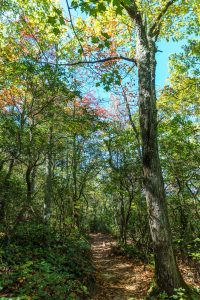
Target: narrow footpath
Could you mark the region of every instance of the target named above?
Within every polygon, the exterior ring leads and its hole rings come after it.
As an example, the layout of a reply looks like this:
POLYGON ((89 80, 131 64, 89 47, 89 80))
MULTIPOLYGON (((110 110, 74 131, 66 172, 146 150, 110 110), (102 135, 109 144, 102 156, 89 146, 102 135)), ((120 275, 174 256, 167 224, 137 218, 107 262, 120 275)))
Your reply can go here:
POLYGON ((111 250, 115 244, 115 240, 111 236, 103 234, 91 234, 92 242, 92 247, 93 259, 96 269, 96 288, 92 296, 92 300, 129 300, 144 299, 153 277, 153 269, 147 265, 144 269, 144 265, 140 261, 136 260, 130 260, 123 256, 118 255, 114 255, 111 250))

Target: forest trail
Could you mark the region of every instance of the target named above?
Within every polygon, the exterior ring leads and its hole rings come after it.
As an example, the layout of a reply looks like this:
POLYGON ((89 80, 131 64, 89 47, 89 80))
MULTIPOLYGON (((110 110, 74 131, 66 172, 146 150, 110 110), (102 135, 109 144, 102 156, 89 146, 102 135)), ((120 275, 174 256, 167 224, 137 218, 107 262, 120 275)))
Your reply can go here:
MULTIPOLYGON (((129 259, 125 256, 113 254, 112 247, 116 245, 116 240, 112 236, 99 233, 97 234, 91 234, 93 262, 96 269, 96 284, 95 289, 92 294, 92 300, 144 300, 148 290, 149 289, 154 276, 154 271, 152 267, 148 265, 145 266, 139 259, 129 259)), ((195 267, 191 267, 179 262, 179 267, 186 283, 200 289, 200 275, 198 271, 195 267)))
POLYGON ((96 268, 96 287, 91 299, 96 300, 129 300, 144 299, 153 277, 153 272, 152 268, 148 266, 144 269, 144 265, 140 261, 136 260, 130 260, 123 256, 117 255, 113 255, 111 251, 112 246, 115 245, 115 240, 111 236, 103 234, 91 234, 92 242, 92 248, 93 258, 94 264, 96 268))

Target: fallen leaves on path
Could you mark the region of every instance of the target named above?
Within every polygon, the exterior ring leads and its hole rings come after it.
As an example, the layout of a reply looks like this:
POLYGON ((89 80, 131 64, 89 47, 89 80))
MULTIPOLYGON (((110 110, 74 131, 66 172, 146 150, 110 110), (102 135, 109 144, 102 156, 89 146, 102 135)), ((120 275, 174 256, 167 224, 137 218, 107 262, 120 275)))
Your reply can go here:
POLYGON ((90 237, 92 237, 92 246, 93 258, 96 269, 96 284, 97 286, 93 295, 92 296, 92 300, 112 300, 143 299, 147 293, 147 291, 153 278, 153 270, 149 265, 144 268, 144 264, 138 260, 130 260, 123 256, 111 256, 111 247, 115 244, 115 240, 111 237, 107 235, 101 234, 95 234, 90 237))

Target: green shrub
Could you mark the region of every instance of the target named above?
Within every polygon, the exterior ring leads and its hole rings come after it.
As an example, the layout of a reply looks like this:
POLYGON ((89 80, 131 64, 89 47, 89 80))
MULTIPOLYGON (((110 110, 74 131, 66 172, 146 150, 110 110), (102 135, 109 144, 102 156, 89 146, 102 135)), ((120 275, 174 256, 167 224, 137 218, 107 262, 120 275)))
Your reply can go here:
POLYGON ((2 272, 0 282, 0 295, 4 296, 5 294, 18 299, 49 299, 84 299, 88 294, 87 286, 93 278, 93 268, 90 259, 90 246, 86 239, 79 233, 69 237, 60 237, 59 234, 41 225, 27 224, 26 229, 19 227, 16 232, 10 238, 9 244, 5 239, 2 241, 1 262, 2 272))

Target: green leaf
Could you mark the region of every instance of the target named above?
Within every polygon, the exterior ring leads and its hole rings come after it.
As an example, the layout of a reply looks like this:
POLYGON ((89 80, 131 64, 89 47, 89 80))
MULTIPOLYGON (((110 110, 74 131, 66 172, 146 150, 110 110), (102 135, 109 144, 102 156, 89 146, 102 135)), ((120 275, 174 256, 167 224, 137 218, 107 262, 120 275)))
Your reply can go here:
POLYGON ((105 5, 101 2, 99 3, 98 4, 98 11, 101 12, 102 12, 106 11, 106 9, 105 5))
POLYGON ((115 83, 116 85, 120 85, 122 83, 118 80, 116 80, 115 83))
POLYGON ((117 6, 116 9, 116 14, 118 15, 122 15, 123 8, 121 7, 123 6, 117 6))
POLYGON ((78 1, 74 0, 71 2, 71 7, 73 8, 77 8, 78 6, 78 1))
POLYGON ((107 39, 111 38, 110 37, 109 34, 105 32, 101 32, 102 36, 103 36, 107 39))
POLYGON ((53 16, 49 16, 47 20, 48 23, 52 25, 55 25, 57 20, 58 19, 54 16, 53 18, 53 16))
POLYGON ((105 46, 108 48, 109 48, 111 44, 110 41, 106 40, 105 42, 105 46))
POLYGON ((99 42, 99 38, 97 37, 92 37, 91 39, 92 43, 98 43, 99 42))
POLYGON ((83 54, 83 49, 81 48, 79 48, 78 51, 79 54, 83 54))
MULTIPOLYGON (((117 0, 113 0, 113 6, 117 7, 116 8, 116 14, 121 15, 122 15, 123 8, 121 4, 121 1, 117 0)), ((124 1, 124 4, 128 5, 127 4, 129 3, 125 3, 128 1, 124 1)))
POLYGON ((65 20, 63 16, 60 16, 59 20, 61 25, 65 25, 65 20))
POLYGON ((103 49, 104 48, 104 44, 101 43, 98 45, 99 49, 103 49))
POLYGON ((120 6, 120 1, 118 0, 113 0, 112 2, 113 6, 117 6, 116 7, 120 6))
POLYGON ((55 6, 53 10, 59 15, 62 15, 62 10, 61 10, 57 8, 55 6))
POLYGON ((54 34, 56 35, 60 34, 60 29, 56 27, 54 27, 53 30, 54 34))
POLYGON ((103 88, 108 92, 110 89, 110 87, 108 85, 103 88))

